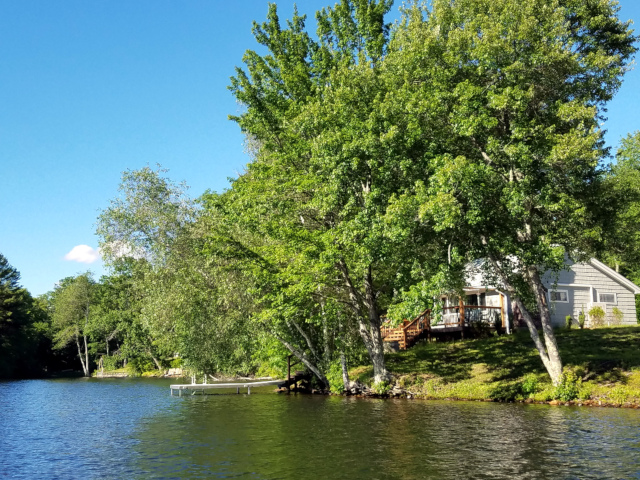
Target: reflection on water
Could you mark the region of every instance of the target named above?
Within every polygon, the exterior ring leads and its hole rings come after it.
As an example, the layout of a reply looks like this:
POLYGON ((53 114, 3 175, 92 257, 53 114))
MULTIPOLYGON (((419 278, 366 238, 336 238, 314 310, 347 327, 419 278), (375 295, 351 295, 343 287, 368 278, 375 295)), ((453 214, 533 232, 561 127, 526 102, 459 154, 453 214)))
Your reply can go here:
POLYGON ((255 394, 169 397, 168 381, 112 380, 37 381, 0 383, 2 413, 0 419, 0 475, 15 478, 228 478, 277 479, 312 478, 421 479, 501 479, 591 479, 640 478, 640 412, 633 410, 511 405, 484 403, 379 400, 270 394, 268 387, 255 394))

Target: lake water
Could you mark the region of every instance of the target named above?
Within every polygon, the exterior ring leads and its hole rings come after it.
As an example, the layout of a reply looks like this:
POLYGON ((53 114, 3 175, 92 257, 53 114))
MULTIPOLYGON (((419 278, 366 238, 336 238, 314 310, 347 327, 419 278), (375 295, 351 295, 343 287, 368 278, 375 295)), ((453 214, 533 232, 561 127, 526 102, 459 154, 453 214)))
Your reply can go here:
POLYGON ((0 382, 0 478, 36 479, 229 478, 273 479, 621 479, 640 478, 640 410, 588 408, 466 402, 441 402, 412 400, 384 400, 273 394, 271 387, 253 390, 251 395, 232 393, 176 397, 169 396, 169 381, 153 379, 78 379, 0 382))

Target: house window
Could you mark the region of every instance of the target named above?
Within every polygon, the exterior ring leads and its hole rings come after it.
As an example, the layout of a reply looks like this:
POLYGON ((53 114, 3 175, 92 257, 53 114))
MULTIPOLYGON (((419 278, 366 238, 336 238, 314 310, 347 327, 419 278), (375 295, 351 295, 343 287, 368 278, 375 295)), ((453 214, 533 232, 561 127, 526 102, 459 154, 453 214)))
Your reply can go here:
POLYGON ((549 293, 549 297, 551 302, 562 303, 569 303, 569 299, 568 292, 567 290, 555 290, 557 291, 552 291, 549 293))
POLYGON ((617 300, 616 295, 615 293, 600 293, 599 291, 598 296, 598 301, 602 303, 611 304, 617 304, 617 300))

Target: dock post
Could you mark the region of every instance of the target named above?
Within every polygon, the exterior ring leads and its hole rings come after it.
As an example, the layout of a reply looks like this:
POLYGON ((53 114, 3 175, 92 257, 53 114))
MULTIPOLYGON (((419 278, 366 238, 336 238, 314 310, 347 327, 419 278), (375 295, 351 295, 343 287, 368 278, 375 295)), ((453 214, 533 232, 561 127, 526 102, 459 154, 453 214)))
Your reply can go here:
POLYGON ((237 394, 241 393, 239 391, 239 387, 237 387, 237 394))
POLYGON ((252 387, 248 386, 248 393, 250 396, 251 392, 251 388, 252 387))
POLYGON ((288 364, 287 383, 287 388, 288 392, 290 392, 291 376, 291 355, 288 355, 288 364))

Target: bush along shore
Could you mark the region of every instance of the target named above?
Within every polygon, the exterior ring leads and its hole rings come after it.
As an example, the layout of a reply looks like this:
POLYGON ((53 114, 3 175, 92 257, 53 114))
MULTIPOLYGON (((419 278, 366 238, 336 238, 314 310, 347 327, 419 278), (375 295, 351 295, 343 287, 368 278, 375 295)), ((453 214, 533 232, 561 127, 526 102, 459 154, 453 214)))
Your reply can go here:
POLYGON ((562 329, 556 331, 559 346, 564 363, 563 382, 558 386, 553 386, 526 331, 522 331, 509 335, 445 343, 421 343, 406 351, 388 354, 387 361, 393 380, 379 384, 372 383, 372 368, 364 366, 350 370, 351 390, 345 393, 373 396, 457 400, 539 403, 640 408, 640 327, 608 327, 588 330, 562 329))

